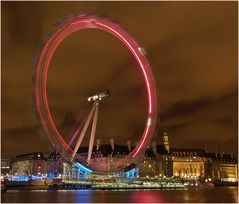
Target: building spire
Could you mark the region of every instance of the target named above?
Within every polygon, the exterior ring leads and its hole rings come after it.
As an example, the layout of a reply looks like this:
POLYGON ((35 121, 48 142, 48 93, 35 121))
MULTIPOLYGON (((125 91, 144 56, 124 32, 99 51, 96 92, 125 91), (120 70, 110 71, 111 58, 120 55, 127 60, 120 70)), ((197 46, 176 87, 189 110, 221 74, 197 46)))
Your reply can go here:
POLYGON ((164 129, 163 138, 163 144, 168 153, 170 152, 170 148, 169 144, 168 135, 166 131, 166 129, 164 129))

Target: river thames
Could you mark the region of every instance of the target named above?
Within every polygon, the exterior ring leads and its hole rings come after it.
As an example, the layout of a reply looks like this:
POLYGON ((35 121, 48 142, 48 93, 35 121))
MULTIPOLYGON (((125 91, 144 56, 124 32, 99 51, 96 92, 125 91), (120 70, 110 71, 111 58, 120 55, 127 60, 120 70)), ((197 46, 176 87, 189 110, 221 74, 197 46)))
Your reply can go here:
POLYGON ((57 191, 53 190, 49 191, 43 190, 28 190, 23 191, 13 190, 1 194, 1 201, 6 203, 10 202, 15 203, 19 202, 24 203, 34 202, 35 203, 50 203, 54 202, 63 203, 158 203, 162 202, 173 203, 178 203, 182 202, 187 203, 208 203, 206 202, 215 203, 237 203, 238 199, 238 187, 216 187, 211 189, 201 189, 179 190, 120 190, 122 191, 106 190, 61 190, 57 191))

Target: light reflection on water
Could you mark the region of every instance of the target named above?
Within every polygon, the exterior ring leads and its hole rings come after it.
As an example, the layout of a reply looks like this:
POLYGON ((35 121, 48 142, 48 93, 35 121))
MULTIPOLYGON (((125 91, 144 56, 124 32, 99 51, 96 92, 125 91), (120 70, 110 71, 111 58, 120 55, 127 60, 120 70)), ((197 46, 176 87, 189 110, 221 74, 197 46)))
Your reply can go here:
POLYGON ((51 202, 68 203, 72 202, 79 203, 111 203, 115 202, 120 203, 126 202, 131 203, 153 203, 168 202, 173 203, 177 202, 192 203, 201 202, 199 203, 214 202, 218 203, 221 202, 238 202, 238 187, 216 187, 211 189, 204 189, 196 190, 198 189, 184 190, 119 190, 121 191, 113 190, 115 191, 107 190, 109 191, 99 190, 95 191, 89 190, 80 190, 42 191, 9 191, 6 193, 2 193, 1 200, 3 202, 32 202, 53 203, 51 202))

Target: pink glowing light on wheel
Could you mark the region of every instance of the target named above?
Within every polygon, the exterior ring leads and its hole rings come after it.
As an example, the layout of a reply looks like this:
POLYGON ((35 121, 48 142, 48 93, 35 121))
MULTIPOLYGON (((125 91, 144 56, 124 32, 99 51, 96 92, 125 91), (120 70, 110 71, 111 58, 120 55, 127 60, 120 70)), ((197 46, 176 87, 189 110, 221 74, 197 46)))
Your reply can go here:
MULTIPOLYGON (((144 152, 152 137, 155 128, 157 113, 157 97, 155 85, 150 65, 142 49, 134 39, 119 25, 109 20, 93 15, 81 14, 83 15, 73 16, 62 22, 50 36, 46 42, 40 54, 36 69, 35 95, 36 99, 36 106, 42 126, 46 134, 52 143, 57 144, 64 148, 68 154, 72 154, 73 151, 71 147, 66 143, 57 129, 50 113, 47 96, 46 88, 48 68, 52 57, 59 44, 68 36, 72 33, 84 29, 98 29, 110 33, 126 45, 136 60, 143 75, 148 97, 148 114, 146 119, 146 123, 144 131, 139 142, 132 152, 124 158, 122 158, 113 168, 106 170, 115 171, 124 168, 137 160, 140 155, 144 152)), ((100 169, 97 164, 92 163, 90 167, 94 170, 99 171, 106 171, 101 165, 100 169)), ((77 154, 77 160, 86 163, 86 161, 77 154)))

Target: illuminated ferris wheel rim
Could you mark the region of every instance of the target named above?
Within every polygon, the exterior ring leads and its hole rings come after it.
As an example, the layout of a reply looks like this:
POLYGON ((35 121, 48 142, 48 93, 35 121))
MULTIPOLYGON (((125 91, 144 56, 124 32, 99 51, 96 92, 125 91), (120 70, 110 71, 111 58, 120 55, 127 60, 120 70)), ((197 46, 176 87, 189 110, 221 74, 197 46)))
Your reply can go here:
MULTIPOLYGON (((53 136, 66 151, 71 154, 73 151, 66 143, 57 129, 51 116, 48 104, 46 88, 47 74, 50 62, 55 50, 62 41, 70 34, 78 30, 90 28, 102 30, 110 33, 124 43, 129 50, 130 50, 140 67, 141 73, 143 74, 148 95, 148 114, 144 132, 139 142, 134 149, 124 160, 123 158, 120 166, 127 166, 129 162, 131 163, 135 161, 146 148, 153 134, 156 122, 157 112, 157 95, 153 75, 150 66, 142 48, 138 44, 120 25, 106 19, 93 15, 82 14, 69 18, 58 27, 50 36, 46 42, 40 54, 36 69, 36 81, 35 85, 36 107, 44 130, 51 141, 53 136)), ((78 156, 79 160, 83 159, 78 156)))

